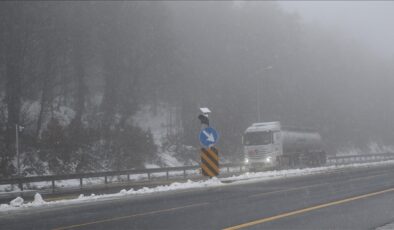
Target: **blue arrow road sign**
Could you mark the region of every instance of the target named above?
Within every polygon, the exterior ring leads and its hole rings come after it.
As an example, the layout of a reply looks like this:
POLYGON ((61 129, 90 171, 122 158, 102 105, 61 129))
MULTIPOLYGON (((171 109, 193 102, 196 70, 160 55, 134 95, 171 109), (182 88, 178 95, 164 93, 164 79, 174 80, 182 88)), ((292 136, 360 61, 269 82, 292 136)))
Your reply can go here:
POLYGON ((218 138, 218 134, 216 130, 210 127, 208 127, 202 130, 201 131, 199 135, 200 143, 204 146, 209 147, 217 143, 218 138))

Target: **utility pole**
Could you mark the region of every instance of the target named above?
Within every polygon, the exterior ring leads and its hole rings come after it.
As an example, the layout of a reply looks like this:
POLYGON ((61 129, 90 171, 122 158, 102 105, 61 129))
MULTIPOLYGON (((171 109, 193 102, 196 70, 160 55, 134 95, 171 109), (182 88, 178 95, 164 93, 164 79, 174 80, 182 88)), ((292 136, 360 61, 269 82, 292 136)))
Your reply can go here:
POLYGON ((261 97, 261 91, 262 89, 261 84, 262 86, 261 81, 262 81, 260 75, 258 78, 258 96, 257 100, 258 114, 258 122, 261 122, 261 101, 260 103, 261 97))
POLYGON ((21 169, 20 158, 19 139, 19 132, 21 132, 24 128, 25 127, 18 125, 20 124, 15 124, 15 145, 17 161, 17 175, 20 176, 21 176, 21 169))
MULTIPOLYGON (((258 78, 258 92, 257 101, 258 117, 258 122, 262 122, 261 117, 261 99, 262 83, 262 77, 258 75, 257 74, 258 78)), ((266 70, 267 72, 272 69, 274 68, 272 66, 268 66, 263 69, 264 73, 266 70)))
POLYGON ((16 149, 17 163, 17 175, 20 176, 20 163, 19 146, 19 125, 17 124, 15 124, 15 130, 16 140, 15 145, 16 149))

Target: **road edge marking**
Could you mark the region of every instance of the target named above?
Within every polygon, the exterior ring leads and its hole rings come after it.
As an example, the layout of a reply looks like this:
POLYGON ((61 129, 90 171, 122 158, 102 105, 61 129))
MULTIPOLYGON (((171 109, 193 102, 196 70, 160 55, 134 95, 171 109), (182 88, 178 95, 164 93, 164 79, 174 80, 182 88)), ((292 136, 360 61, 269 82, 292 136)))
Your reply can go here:
POLYGON ((345 203, 361 199, 386 193, 394 191, 394 188, 389 188, 391 189, 387 189, 379 191, 361 195, 344 199, 330 202, 297 210, 265 218, 260 219, 242 224, 224 228, 223 230, 236 230, 264 223, 291 216, 316 210, 345 203))

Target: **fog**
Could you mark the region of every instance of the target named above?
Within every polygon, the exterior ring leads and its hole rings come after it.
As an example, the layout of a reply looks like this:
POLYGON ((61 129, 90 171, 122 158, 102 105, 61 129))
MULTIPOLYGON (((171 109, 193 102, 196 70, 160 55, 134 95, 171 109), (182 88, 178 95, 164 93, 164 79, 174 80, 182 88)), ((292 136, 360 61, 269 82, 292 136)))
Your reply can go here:
POLYGON ((394 80, 393 56, 394 52, 392 24, 394 3, 388 2, 243 2, 222 1, 216 2, 158 1, 157 2, 1 2, 0 72, 1 96, 0 136, 1 170, 4 175, 15 173, 15 124, 25 127, 21 135, 21 150, 27 155, 24 159, 25 171, 30 173, 87 171, 141 167, 147 162, 160 163, 156 153, 171 151, 174 156, 185 161, 198 157, 199 107, 211 108, 211 125, 220 132, 219 148, 225 159, 235 161, 242 159, 241 134, 251 123, 261 121, 278 121, 286 125, 312 128, 321 133, 328 153, 333 155, 339 148, 352 147, 364 148, 372 142, 388 145, 394 144, 394 103, 392 103, 394 80), (166 128, 158 143, 155 134, 161 131, 150 127, 135 123, 135 117, 144 107, 159 117, 169 117, 160 127, 166 128))
POLYGON ((347 38, 359 43, 363 44, 368 51, 386 58, 394 58, 394 47, 393 45, 394 33, 391 22, 394 21, 394 16, 392 13, 394 10, 394 3, 390 1, 320 1, 316 2, 312 1, 279 1, 278 3, 287 11, 293 13, 297 13, 301 16, 304 23, 337 31, 347 38))

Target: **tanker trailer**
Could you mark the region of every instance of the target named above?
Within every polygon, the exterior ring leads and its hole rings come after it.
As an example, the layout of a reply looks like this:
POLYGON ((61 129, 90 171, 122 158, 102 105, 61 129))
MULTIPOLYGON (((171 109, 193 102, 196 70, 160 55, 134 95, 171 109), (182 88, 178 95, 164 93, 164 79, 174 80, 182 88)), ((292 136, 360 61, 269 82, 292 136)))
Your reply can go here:
POLYGON ((266 122, 262 123, 255 123, 247 128, 243 136, 245 163, 250 169, 263 168, 293 167, 308 166, 317 166, 325 164, 326 160, 326 155, 322 147, 322 142, 320 134, 314 130, 290 127, 282 127, 280 122, 266 122))

